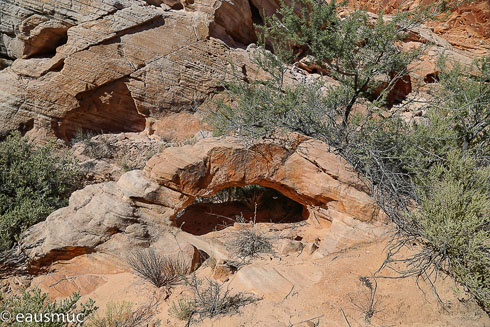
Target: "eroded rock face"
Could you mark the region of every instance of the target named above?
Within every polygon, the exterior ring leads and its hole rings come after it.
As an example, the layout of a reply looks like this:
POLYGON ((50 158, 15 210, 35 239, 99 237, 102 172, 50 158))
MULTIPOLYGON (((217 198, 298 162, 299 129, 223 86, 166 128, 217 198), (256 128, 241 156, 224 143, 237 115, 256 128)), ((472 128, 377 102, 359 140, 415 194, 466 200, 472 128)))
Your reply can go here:
MULTIPOLYGON (((207 0, 189 1, 157 0, 137 1, 129 0, 53 1, 5 0, 0 5, 0 49, 0 67, 11 66, 0 71, 0 136, 16 129, 49 131, 53 135, 69 141, 78 130, 91 130, 99 132, 141 132, 166 134, 164 121, 170 116, 181 113, 193 115, 204 102, 222 90, 221 82, 229 78, 231 69, 228 61, 232 58, 236 65, 249 72, 254 70, 250 61, 250 51, 238 49, 258 40, 252 23, 263 23, 264 14, 271 15, 281 3, 275 0, 260 1, 235 0, 229 1, 207 0)), ((454 53, 450 43, 440 41, 433 32, 427 28, 413 32, 412 42, 422 43, 436 40, 435 53, 454 53)), ((401 101, 416 83, 414 79, 427 77, 414 74, 398 85, 390 96, 392 102, 401 101)), ((418 72, 427 75, 434 74, 432 57, 428 57, 431 62, 418 72)))
MULTIPOLYGON (((154 121, 176 112, 194 112, 203 101, 220 89, 219 82, 225 79, 230 49, 222 42, 209 38, 209 25, 216 20, 215 11, 227 4, 200 2, 193 3, 187 11, 165 11, 160 7, 137 1, 90 1, 90 4, 74 1, 66 9, 56 1, 45 3, 22 1, 2 1, 2 40, 0 44, 0 54, 15 59, 11 67, 0 72, 0 133, 4 134, 33 119, 33 127, 51 130, 60 138, 70 139, 76 131, 89 129, 94 131, 117 132, 154 131, 151 127, 154 121)), ((229 20, 220 24, 231 33, 242 33, 242 20, 229 20)), ((253 38, 250 30, 248 35, 234 36, 247 45, 253 38)), ((242 16, 249 8, 246 1, 245 12, 225 11, 224 17, 232 12, 242 16)))
MULTIPOLYGON (((450 12, 448 17, 442 20, 435 20, 426 23, 431 27, 435 33, 445 38, 454 46, 463 49, 472 49, 478 51, 490 50, 490 3, 486 0, 477 0, 464 3, 450 12)), ((425 5, 436 2, 432 0, 410 0, 406 1, 396 0, 357 0, 351 2, 366 6, 373 12, 383 9, 387 14, 391 14, 401 6, 401 10, 413 10, 421 4, 425 5)))
POLYGON ((357 175, 342 158, 327 151, 327 145, 317 140, 299 138, 291 148, 274 143, 259 143, 250 146, 236 138, 229 138, 208 138, 192 146, 186 146, 179 148, 169 148, 152 158, 147 164, 144 171, 152 180, 192 197, 211 196, 221 189, 232 186, 241 186, 255 184, 276 189, 293 200, 305 206, 319 206, 338 211, 364 221, 375 219, 379 211, 367 192, 367 188, 359 179, 357 175))
POLYGON ((72 194, 68 207, 57 210, 43 222, 34 226, 27 231, 21 243, 24 253, 29 259, 29 268, 32 272, 57 260, 70 259, 79 255, 98 251, 116 254, 126 253, 132 249, 139 247, 147 247, 155 240, 159 239, 165 230, 162 226, 165 220, 161 218, 174 213, 173 205, 179 207, 187 200, 184 195, 139 178, 130 173, 122 177, 118 183, 110 182, 88 186, 72 194))
MULTIPOLYGON (((251 145, 232 137, 219 138, 207 138, 193 145, 168 148, 151 159, 143 171, 136 170, 126 173, 116 182, 109 182, 88 186, 72 194, 68 206, 52 213, 45 221, 30 227, 23 236, 18 248, 8 255, 12 258, 19 258, 30 272, 34 272, 55 261, 94 252, 102 252, 120 256, 137 247, 156 246, 174 241, 168 230, 178 212, 187 207, 198 196, 210 196, 225 187, 256 184, 274 188, 305 207, 305 213, 313 223, 321 226, 321 220, 330 221, 337 219, 341 221, 364 221, 371 221, 379 218, 379 209, 367 192, 367 188, 357 176, 341 158, 327 151, 326 145, 316 140, 299 138, 291 145, 287 146, 269 142, 263 142, 251 145), (317 214, 320 209, 324 215, 317 214)), ((190 244, 223 259, 227 258, 226 249, 210 243, 200 237, 181 232, 178 238, 184 244, 190 244)))

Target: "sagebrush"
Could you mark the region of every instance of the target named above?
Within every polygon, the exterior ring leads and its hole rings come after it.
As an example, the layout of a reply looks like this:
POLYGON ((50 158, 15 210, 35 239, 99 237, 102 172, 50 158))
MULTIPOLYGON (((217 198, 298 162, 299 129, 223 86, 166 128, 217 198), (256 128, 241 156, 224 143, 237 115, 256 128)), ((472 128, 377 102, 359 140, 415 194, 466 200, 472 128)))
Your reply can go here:
POLYGON ((142 278, 148 281, 158 288, 165 286, 171 286, 179 282, 182 275, 189 273, 189 265, 185 258, 182 255, 170 256, 160 254, 151 248, 134 251, 128 255, 127 261, 131 268, 142 278))
POLYGON ((89 300, 85 303, 79 303, 80 298, 80 294, 76 293, 64 300, 60 301, 50 301, 47 293, 43 293, 40 289, 25 290, 21 295, 9 295, 1 299, 0 304, 0 311, 5 311, 10 313, 11 319, 0 322, 0 326, 11 327, 67 327, 65 326, 78 327, 87 326, 89 318, 93 315, 97 308, 94 301, 89 300), (15 318, 19 314, 23 315, 22 322, 15 318), (29 314, 37 316, 29 318, 29 314))
POLYGON ((32 225, 43 220, 56 209, 67 205, 68 199, 72 192, 81 186, 83 176, 75 161, 68 154, 62 155, 56 153, 53 142, 42 146, 37 146, 30 143, 17 132, 6 137, 0 144, 0 252, 12 247, 19 238, 21 233, 32 225))
POLYGON ((200 321, 204 318, 212 318, 216 316, 237 313, 241 307, 256 302, 259 298, 241 292, 232 295, 229 289, 225 289, 224 285, 212 280, 199 280, 194 272, 190 278, 183 277, 184 282, 192 290, 192 297, 188 298, 184 298, 173 304, 170 308, 170 314, 182 320, 187 320, 186 327, 190 326, 193 322, 200 321))
MULTIPOLYGON (((125 301, 119 302, 109 302, 106 306, 104 314, 97 313, 91 316, 91 317, 88 321, 88 327, 146 327, 154 320, 154 316, 156 315, 158 306, 160 302, 158 299, 154 299, 148 303, 137 306, 130 302, 125 301)), ((158 321, 154 322, 158 324, 158 321)), ((157 326, 155 323, 153 326, 157 326)))

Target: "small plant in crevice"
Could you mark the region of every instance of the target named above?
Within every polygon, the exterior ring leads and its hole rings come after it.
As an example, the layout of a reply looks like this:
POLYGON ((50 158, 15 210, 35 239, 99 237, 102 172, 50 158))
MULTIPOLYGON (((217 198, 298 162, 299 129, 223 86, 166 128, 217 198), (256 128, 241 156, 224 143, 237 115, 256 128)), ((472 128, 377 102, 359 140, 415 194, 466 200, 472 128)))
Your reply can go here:
POLYGON ((254 303, 261 299, 241 292, 231 296, 229 289, 222 289, 224 285, 212 280, 198 280, 194 272, 190 278, 182 277, 186 286, 190 287, 193 296, 189 298, 181 298, 178 302, 171 305, 169 313, 175 317, 182 320, 187 320, 186 327, 190 326, 194 322, 202 321, 205 318, 212 318, 220 315, 233 314, 238 313, 240 308, 249 304, 254 303))
POLYGON ((178 301, 174 301, 170 304, 169 311, 169 315, 178 319, 179 320, 187 321, 191 317, 194 305, 194 301, 191 299, 186 297, 182 297, 177 300, 178 301))
POLYGON ((180 281, 180 277, 188 273, 189 269, 186 259, 179 255, 175 256, 166 256, 158 253, 152 248, 134 251, 127 257, 127 262, 135 273, 158 288, 165 286, 171 286, 176 284, 180 281))
POLYGON ((228 246, 236 255, 241 261, 258 256, 260 254, 273 252, 273 246, 270 238, 265 235, 261 232, 257 230, 256 226, 257 208, 257 203, 255 203, 255 207, 253 219, 252 224, 250 227, 243 229, 234 232, 232 237, 229 242, 228 246))
POLYGON ((126 172, 137 169, 142 168, 139 164, 133 161, 126 155, 117 160, 117 165, 121 168, 123 172, 126 172))
POLYGON ((77 144, 83 144, 83 150, 82 154, 95 159, 113 158, 113 154, 115 150, 115 146, 106 139, 102 138, 93 139, 97 136, 102 134, 102 132, 96 132, 89 130, 84 131, 82 130, 78 130, 70 141, 70 145, 74 146, 77 144))
POLYGON ((76 143, 83 143, 87 144, 91 139, 97 135, 102 134, 102 132, 97 132, 89 130, 83 131, 85 130, 79 129, 75 132, 75 135, 71 138, 70 143, 73 147, 76 143))
POLYGON ((255 228, 253 225, 252 227, 240 230, 235 232, 229 244, 230 249, 236 254, 238 258, 244 260, 248 258, 253 258, 260 254, 269 253, 273 253, 273 248, 272 243, 269 238, 255 228))

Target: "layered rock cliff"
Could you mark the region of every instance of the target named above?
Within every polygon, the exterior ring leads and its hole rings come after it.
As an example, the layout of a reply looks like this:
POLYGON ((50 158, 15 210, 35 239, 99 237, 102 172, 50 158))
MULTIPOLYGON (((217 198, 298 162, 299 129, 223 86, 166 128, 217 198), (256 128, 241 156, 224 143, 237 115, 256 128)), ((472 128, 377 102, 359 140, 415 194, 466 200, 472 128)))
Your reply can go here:
MULTIPOLYGON (((261 24, 264 15, 272 13, 279 4, 275 1, 216 1, 204 0, 190 2, 113 0, 100 1, 43 1, 8 0, 0 3, 0 56, 3 64, 0 73, 0 135, 16 129, 36 135, 54 135, 68 142, 78 131, 92 130, 98 132, 142 132, 164 135, 170 123, 183 117, 190 122, 196 121, 186 135, 191 136, 199 130, 199 115, 194 115, 203 103, 222 90, 221 82, 229 77, 232 61, 238 69, 234 71, 251 74, 254 68, 250 61, 250 52, 240 49, 257 40, 253 23, 261 24)), ((414 31, 414 37, 407 42, 435 42, 436 46, 430 50, 419 75, 415 74, 415 78, 423 81, 426 76, 434 73, 435 54, 448 53, 458 61, 469 62, 473 54, 452 48, 451 43, 461 48, 473 49, 473 39, 480 55, 488 51, 488 1, 478 1, 460 8, 445 22, 434 23, 433 31, 443 36, 447 34, 449 42, 440 40, 430 29, 424 28, 414 31), (453 35, 465 28, 472 37, 464 37, 469 46, 461 45, 453 35)), ((412 88, 407 89, 404 83, 401 90, 403 98, 412 88)), ((384 4, 389 11, 391 1, 384 4)))

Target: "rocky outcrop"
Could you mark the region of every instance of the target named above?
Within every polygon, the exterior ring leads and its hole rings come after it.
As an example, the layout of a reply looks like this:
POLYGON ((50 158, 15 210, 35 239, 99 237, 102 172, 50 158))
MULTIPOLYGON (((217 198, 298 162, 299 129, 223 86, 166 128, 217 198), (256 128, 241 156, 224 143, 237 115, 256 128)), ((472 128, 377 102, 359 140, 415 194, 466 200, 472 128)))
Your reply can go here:
MULTIPOLYGON (((226 1, 159 1, 105 0, 57 2, 49 0, 41 2, 22 0, 7 0, 0 3, 0 48, 1 66, 11 66, 0 71, 0 136, 12 130, 43 130, 65 140, 70 140, 78 130, 90 130, 100 132, 144 132, 167 135, 168 119, 182 113, 193 124, 201 121, 193 115, 203 103, 222 90, 221 82, 229 77, 231 57, 237 66, 250 73, 255 69, 250 62, 250 52, 235 47, 244 47, 258 39, 252 23, 260 23, 280 5, 277 1, 240 0, 226 1)), ((399 84, 390 97, 390 102, 401 101, 413 87, 415 75, 399 84)), ((437 36, 428 29, 412 33, 418 43, 431 41, 437 36)), ((449 43, 436 42, 436 53, 455 52, 449 43)), ((420 73, 427 75, 434 73, 434 69, 428 68, 420 73)))
POLYGON ((168 148, 148 161, 144 171, 150 178, 160 184, 183 193, 191 197, 204 197, 211 196, 225 187, 255 184, 276 189, 291 199, 305 206, 327 207, 364 221, 375 219, 378 213, 377 207, 367 193, 367 189, 354 171, 349 170, 349 166, 343 159, 327 150, 327 146, 318 140, 299 138, 289 147, 274 143, 262 142, 252 145, 238 139, 230 137, 220 139, 208 138, 194 145, 177 148, 168 148))
MULTIPOLYGON (((54 1, 50 3, 33 3, 26 1, 2 2, 2 55, 15 59, 11 67, 0 72, 0 133, 3 134, 33 120, 33 127, 51 130, 60 138, 70 139, 78 129, 110 132, 154 130, 150 127, 154 121, 176 112, 194 112, 203 101, 220 89, 219 82, 225 78, 230 50, 223 42, 209 39, 209 24, 215 20, 215 7, 219 9, 224 5, 220 2, 213 6, 204 2, 195 3, 186 11, 166 11, 162 8, 137 1, 93 1, 88 5, 82 2, 73 1, 66 9, 54 1)), ((242 30, 228 26, 232 21, 223 23, 226 29, 242 30)), ((248 43, 245 36, 242 41, 248 43)))
MULTIPOLYGON (((273 188, 304 206, 304 214, 315 225, 322 227, 321 220, 327 222, 337 219, 344 221, 360 221, 369 222, 380 218, 379 209, 369 195, 366 187, 343 159, 327 151, 327 146, 319 141, 297 137, 290 146, 266 141, 251 145, 232 137, 219 138, 207 138, 193 145, 168 148, 151 159, 143 171, 136 170, 126 173, 116 182, 109 182, 88 186, 72 194, 68 206, 52 213, 46 220, 28 229, 22 238, 19 247, 9 254, 9 258, 20 258, 32 273, 54 262, 93 252, 102 252, 120 256, 137 247, 159 246, 167 249, 169 242, 175 244, 175 240, 168 231, 178 213, 192 203, 195 197, 211 196, 224 187, 256 184, 273 188)), ((226 258, 226 250, 221 250, 199 237, 180 232, 178 239, 184 244, 191 244, 195 247, 213 254, 217 251, 216 257, 226 258)))
POLYGON ((160 239, 165 230, 163 217, 173 215, 176 209, 182 207, 187 198, 180 193, 161 187, 142 178, 137 178, 137 171, 124 175, 118 183, 110 182, 88 186, 81 190, 74 193, 70 198, 69 206, 56 211, 43 222, 32 227, 26 232, 20 245, 29 262, 29 270, 34 271, 55 261, 69 259, 79 255, 98 251, 116 254, 126 253, 137 247, 148 247, 155 240, 160 239))
MULTIPOLYGON (((448 13, 448 16, 441 15, 432 21, 426 22, 433 32, 447 39, 450 44, 458 48, 465 49, 470 49, 481 53, 481 51, 490 51, 490 3, 486 0, 465 1, 462 4, 448 13)), ((382 9, 387 14, 393 14, 396 10, 408 11, 415 10, 417 6, 435 3, 437 1, 411 0, 406 1, 394 0, 385 0, 381 1, 375 0, 354 0, 349 3, 368 7, 371 12, 375 13, 382 9)))

